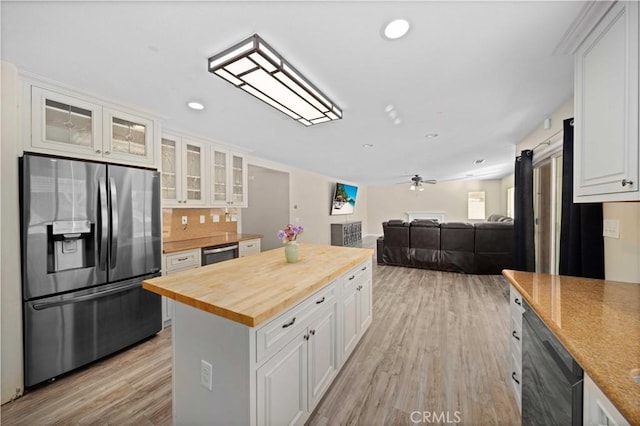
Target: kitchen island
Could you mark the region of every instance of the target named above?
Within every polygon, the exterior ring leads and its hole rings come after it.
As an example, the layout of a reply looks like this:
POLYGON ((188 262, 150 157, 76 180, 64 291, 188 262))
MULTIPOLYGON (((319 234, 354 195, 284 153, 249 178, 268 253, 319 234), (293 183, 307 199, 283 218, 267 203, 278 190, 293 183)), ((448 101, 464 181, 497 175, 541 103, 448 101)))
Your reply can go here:
POLYGON ((236 259, 145 281, 143 288, 176 300, 172 329, 173 353, 173 424, 283 424, 304 423, 372 321, 371 292, 372 287, 371 260, 374 250, 307 244, 300 244, 301 259, 295 264, 286 263, 283 249, 270 250, 250 257, 236 259))
POLYGON ((588 398, 591 380, 626 420, 613 419, 618 424, 640 424, 640 384, 637 380, 640 375, 640 284, 593 279, 504 270, 503 274, 548 328, 581 366, 585 374, 584 424, 592 424, 604 421, 600 418, 594 418, 594 409, 597 416, 602 416, 597 410, 604 409, 604 414, 615 418, 612 409, 606 414, 608 400, 594 401, 588 398))

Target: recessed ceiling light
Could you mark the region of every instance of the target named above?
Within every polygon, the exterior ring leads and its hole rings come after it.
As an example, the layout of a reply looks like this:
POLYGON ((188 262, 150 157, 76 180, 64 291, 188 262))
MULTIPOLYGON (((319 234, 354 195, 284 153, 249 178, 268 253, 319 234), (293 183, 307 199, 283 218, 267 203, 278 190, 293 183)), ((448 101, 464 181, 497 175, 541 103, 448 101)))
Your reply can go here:
POLYGON ((436 133, 428 133, 424 136, 427 138, 434 138, 438 137, 438 134, 436 133))
POLYGON ((408 31, 410 26, 408 21, 404 19, 395 19, 386 25, 383 31, 385 38, 392 40, 400 38, 404 36, 408 31))
POLYGON ((194 110, 202 110, 205 108, 203 104, 199 102, 193 101, 191 101, 187 103, 187 105, 188 107, 194 110))
POLYGON ((367 149, 370 148, 371 148, 375 145, 368 143, 364 144, 363 143, 362 147, 367 149))
POLYGON ((385 110, 388 114, 389 113, 394 110, 394 106, 392 104, 388 104, 385 108, 385 110))
POLYGON ((394 124, 397 125, 401 124, 401 119, 399 118, 395 118, 393 121, 394 124))
POLYGON ((485 161, 485 159, 478 159, 474 161, 474 164, 478 165, 479 164, 483 164, 485 161))

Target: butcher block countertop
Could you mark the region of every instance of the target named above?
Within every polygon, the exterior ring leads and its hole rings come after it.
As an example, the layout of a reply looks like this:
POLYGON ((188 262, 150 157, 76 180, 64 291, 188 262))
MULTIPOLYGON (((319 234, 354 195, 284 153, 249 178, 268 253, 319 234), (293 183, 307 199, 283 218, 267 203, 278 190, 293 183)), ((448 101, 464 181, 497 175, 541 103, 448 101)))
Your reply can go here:
POLYGON ((634 381, 633 376, 640 374, 640 335, 640 284, 618 282, 612 281, 504 270, 503 274, 514 286, 538 315, 598 386, 631 424, 640 425, 640 384, 634 381))
POLYGON ((194 307, 249 326, 254 327, 297 303, 334 280, 373 255, 373 249, 367 249, 308 244, 299 244, 300 260, 296 263, 286 263, 283 247, 251 256, 230 260, 144 281, 143 288, 194 307))
POLYGON ((163 245, 163 253, 170 253, 200 248, 227 244, 230 243, 236 243, 242 241, 262 238, 262 235, 248 234, 242 234, 228 233, 225 235, 215 236, 193 239, 170 242, 165 242, 163 245))

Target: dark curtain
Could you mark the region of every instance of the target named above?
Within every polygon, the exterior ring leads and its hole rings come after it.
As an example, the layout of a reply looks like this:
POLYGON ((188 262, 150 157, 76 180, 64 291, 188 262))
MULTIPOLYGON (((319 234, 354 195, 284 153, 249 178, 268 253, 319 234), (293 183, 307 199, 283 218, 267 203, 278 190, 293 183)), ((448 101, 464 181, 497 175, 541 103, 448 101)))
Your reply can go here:
POLYGON ((535 272, 534 220, 533 197, 533 168, 532 166, 533 150, 523 150, 520 156, 516 157, 515 166, 514 213, 514 269, 524 271, 535 272))
POLYGON ((604 255, 603 224, 603 214, 602 203, 573 203, 573 152, 574 148, 572 118, 564 120, 563 157, 562 197, 562 210, 560 244, 559 261, 559 274, 592 278, 604 279, 604 255))

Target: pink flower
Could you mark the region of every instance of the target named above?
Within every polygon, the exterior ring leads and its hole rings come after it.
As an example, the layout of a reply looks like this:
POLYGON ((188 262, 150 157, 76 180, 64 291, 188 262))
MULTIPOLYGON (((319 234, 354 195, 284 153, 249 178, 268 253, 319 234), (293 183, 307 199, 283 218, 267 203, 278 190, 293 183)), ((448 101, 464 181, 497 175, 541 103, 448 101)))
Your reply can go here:
POLYGON ((283 243, 291 242, 296 240, 298 235, 304 232, 303 226, 299 225, 287 224, 283 230, 278 231, 277 235, 278 239, 282 240, 283 243))

